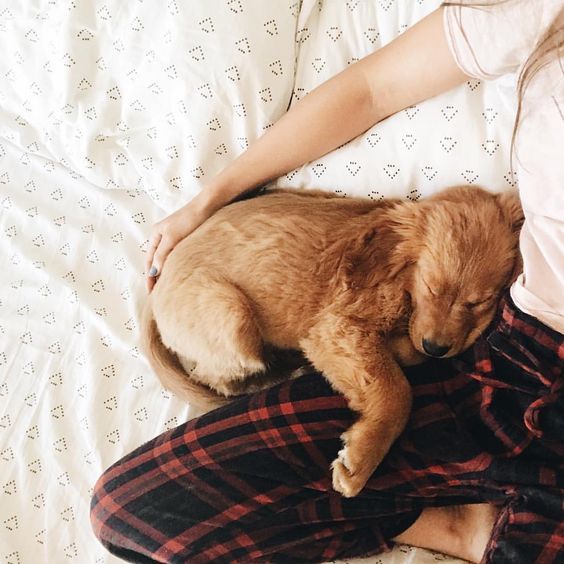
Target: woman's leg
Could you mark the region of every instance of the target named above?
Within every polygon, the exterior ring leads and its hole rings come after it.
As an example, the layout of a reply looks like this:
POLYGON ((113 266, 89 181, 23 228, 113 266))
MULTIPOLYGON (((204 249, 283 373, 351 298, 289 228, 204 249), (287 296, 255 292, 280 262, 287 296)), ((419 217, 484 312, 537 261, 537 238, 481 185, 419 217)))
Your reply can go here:
MULTIPOLYGON (((469 352, 453 362, 459 373, 443 380, 444 397, 452 409, 462 437, 469 433, 480 452, 455 472, 453 486, 457 487, 462 476, 472 467, 480 473, 477 487, 495 484, 497 490, 506 494, 503 503, 427 508, 410 528, 397 536, 396 540, 453 554, 453 547, 458 547, 459 555, 471 561, 489 563, 522 562, 544 564, 564 563, 564 442, 564 336, 517 309, 508 295, 491 330, 469 352), (480 385, 474 394, 468 388, 468 383, 480 385)), ((426 424, 425 429, 436 455, 452 462, 452 454, 441 452, 441 439, 432 433, 432 425, 426 424)), ((457 450, 454 443, 447 443, 447 447, 457 450)), ((419 446, 424 448, 424 441, 418 441, 419 446)))
POLYGON ((135 562, 248 562, 254 559, 263 562, 312 562, 384 551, 388 548, 390 539, 411 525, 420 513, 420 505, 408 498, 399 501, 393 494, 367 490, 356 498, 346 499, 332 489, 329 466, 340 446, 340 434, 354 421, 354 415, 321 376, 313 374, 241 400, 191 421, 156 438, 124 458, 105 472, 96 485, 91 514, 94 531, 103 544, 116 555, 135 562))
MULTIPOLYGON (((564 528, 562 510, 564 474, 564 401, 563 394, 564 338, 519 311, 507 300, 493 329, 464 357, 450 363, 433 363, 407 372, 414 390, 413 412, 408 427, 357 498, 345 499, 331 489, 329 465, 341 445, 339 437, 355 417, 319 374, 306 376, 222 408, 170 431, 134 451, 104 473, 96 485, 91 514, 95 533, 112 552, 135 562, 269 562, 318 561, 383 551, 393 537, 445 550, 441 545, 400 535, 404 530, 421 538, 434 518, 436 526, 429 532, 440 540, 452 524, 444 511, 427 511, 417 524, 416 520, 424 508, 493 502, 501 509, 484 556, 484 562, 532 562, 553 563, 564 561, 564 528)), ((466 526, 480 516, 480 509, 463 509, 458 524, 466 526)), ((474 529, 486 535, 489 526, 474 529)))

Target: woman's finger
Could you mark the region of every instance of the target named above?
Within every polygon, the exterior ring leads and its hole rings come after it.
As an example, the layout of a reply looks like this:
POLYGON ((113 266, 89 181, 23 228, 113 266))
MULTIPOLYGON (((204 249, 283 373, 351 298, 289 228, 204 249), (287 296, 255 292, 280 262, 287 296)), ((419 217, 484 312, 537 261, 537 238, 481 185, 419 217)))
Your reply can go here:
POLYGON ((162 270, 162 267, 166 258, 170 252, 174 247, 177 241, 171 237, 163 236, 154 254, 150 270, 149 271, 149 275, 154 276, 158 276, 162 270))
POLYGON ((169 237, 163 236, 157 249, 153 256, 152 263, 147 273, 147 287, 150 292, 158 280, 157 279, 161 272, 165 260, 168 255, 175 245, 177 241, 169 237))
POLYGON ((162 232, 156 232, 149 238, 149 245, 147 250, 147 254, 145 264, 145 270, 148 276, 148 274, 152 265, 155 252, 162 238, 162 232))
POLYGON ((157 277, 147 277, 146 280, 146 287, 148 292, 151 292, 153 288, 156 283, 157 279, 157 277))

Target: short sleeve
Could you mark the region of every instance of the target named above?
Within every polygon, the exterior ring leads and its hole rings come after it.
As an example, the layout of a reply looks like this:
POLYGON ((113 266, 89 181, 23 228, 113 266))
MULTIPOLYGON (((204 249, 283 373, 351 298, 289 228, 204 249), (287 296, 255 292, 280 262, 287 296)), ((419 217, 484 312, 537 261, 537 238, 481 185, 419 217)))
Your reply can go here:
POLYGON ((446 6, 443 13, 445 33, 450 47, 457 64, 466 75, 481 79, 492 79, 503 75, 517 72, 533 51, 545 30, 562 7, 562 0, 511 0, 480 7, 468 6, 446 6))

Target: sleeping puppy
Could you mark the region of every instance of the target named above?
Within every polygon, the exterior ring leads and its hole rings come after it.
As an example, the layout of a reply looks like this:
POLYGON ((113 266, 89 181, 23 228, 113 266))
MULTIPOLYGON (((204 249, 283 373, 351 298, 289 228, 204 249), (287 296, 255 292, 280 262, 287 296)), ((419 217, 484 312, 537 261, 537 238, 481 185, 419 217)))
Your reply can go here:
POLYGON ((421 362, 426 356, 450 357, 469 347, 492 320, 500 293, 513 281, 519 269, 518 232, 523 219, 517 194, 494 195, 474 187, 454 187, 419 203, 396 200, 373 201, 357 198, 346 199, 320 191, 274 190, 256 198, 231 204, 219 211, 183 241, 169 255, 157 285, 147 301, 142 330, 145 353, 163 385, 188 402, 214 407, 244 393, 272 385, 268 369, 273 351, 300 350, 360 417, 342 436, 343 446, 332 466, 333 487, 347 497, 357 495, 407 423, 411 405, 411 389, 400 367, 421 362))

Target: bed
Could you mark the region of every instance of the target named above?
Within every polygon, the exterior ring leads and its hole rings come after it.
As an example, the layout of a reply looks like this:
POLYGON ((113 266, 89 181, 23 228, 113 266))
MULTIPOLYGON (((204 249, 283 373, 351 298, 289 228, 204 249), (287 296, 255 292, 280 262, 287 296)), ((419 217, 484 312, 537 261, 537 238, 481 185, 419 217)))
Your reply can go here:
MULTIPOLYGON (((10 564, 114 562, 91 534, 88 516, 91 488, 104 468, 146 440, 187 420, 192 411, 160 387, 139 350, 138 317, 145 294, 143 268, 151 225, 193 197, 220 170, 317 84, 396 37, 438 5, 437 0, 181 0, 122 2, 115 0, 30 0, 0 5, 0 246, 0 496, 0 560, 10 564)), ((471 79, 455 90, 398 113, 336 151, 278 179, 273 185, 300 189, 325 188, 346 196, 422 198, 449 184, 478 184, 496 191, 513 189, 514 179, 509 172, 509 149, 515 103, 506 79, 487 84, 471 79)), ((444 556, 399 545, 391 553, 364 560, 371 563, 456 561, 444 556)))

